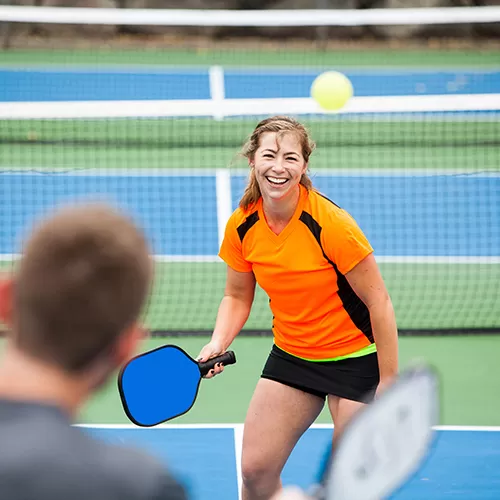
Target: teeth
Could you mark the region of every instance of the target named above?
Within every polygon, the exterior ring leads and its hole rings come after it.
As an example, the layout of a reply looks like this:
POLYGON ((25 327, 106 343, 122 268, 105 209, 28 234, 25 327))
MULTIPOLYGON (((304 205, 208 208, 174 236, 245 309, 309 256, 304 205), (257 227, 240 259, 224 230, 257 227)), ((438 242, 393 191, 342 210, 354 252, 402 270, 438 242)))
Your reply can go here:
POLYGON ((286 183, 287 179, 276 178, 272 177, 268 177, 268 180, 273 183, 280 184, 286 183))

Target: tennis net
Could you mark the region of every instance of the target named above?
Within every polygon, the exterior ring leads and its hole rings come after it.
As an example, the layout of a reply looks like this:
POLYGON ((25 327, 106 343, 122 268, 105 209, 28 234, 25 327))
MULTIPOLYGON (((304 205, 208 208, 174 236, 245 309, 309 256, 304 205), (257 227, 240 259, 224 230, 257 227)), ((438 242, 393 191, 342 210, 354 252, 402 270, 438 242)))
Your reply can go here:
MULTIPOLYGON (((147 231, 158 265, 154 291, 146 314, 148 325, 155 333, 210 332, 224 288, 225 268, 216 256, 227 218, 238 204, 249 170, 237 152, 262 117, 278 114, 294 115, 308 127, 317 146, 309 164, 315 187, 353 214, 371 241, 392 297, 401 333, 491 332, 499 330, 500 283, 500 75, 495 38, 485 34, 478 43, 475 30, 480 26, 492 30, 500 19, 499 9, 451 9, 417 10, 410 19, 421 26, 448 25, 461 34, 451 42, 414 34, 416 24, 404 43, 388 35, 390 26, 403 26, 402 17, 412 12, 370 10, 288 13, 254 11, 250 18, 231 11, 209 13, 170 11, 83 9, 0 8, 0 20, 23 24, 25 33, 11 35, 10 49, 0 52, 0 184, 1 208, 0 254, 4 268, 11 266, 22 246, 22 238, 33 219, 59 202, 85 198, 112 200, 130 211, 147 231), (74 34, 66 39, 71 48, 62 45, 60 34, 52 33, 41 40, 24 26, 85 23, 114 26, 131 24, 161 28, 176 26, 234 28, 241 19, 255 28, 251 38, 240 32, 219 39, 211 33, 177 34, 175 43, 161 31, 150 37, 129 35, 125 41, 115 34, 104 49, 101 36, 74 34), (352 80, 355 96, 340 113, 324 113, 309 96, 310 84, 319 73, 331 69, 340 70, 352 80), (265 29, 282 30, 302 17, 303 25, 341 27, 344 34, 311 40, 288 34, 283 39, 265 29), (358 33, 367 26, 378 28, 382 20, 386 24, 383 38, 358 33), (38 49, 30 48, 35 36, 38 49)), ((258 289, 255 306, 244 331, 269 333, 271 316, 266 295, 258 289)))

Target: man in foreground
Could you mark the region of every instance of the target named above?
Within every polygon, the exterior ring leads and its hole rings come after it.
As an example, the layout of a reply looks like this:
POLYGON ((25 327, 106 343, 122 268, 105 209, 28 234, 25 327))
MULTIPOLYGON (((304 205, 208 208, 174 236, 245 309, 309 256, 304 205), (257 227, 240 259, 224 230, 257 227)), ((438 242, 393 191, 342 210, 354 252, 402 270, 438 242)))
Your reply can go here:
POLYGON ((138 319, 149 291, 152 278, 152 263, 145 237, 128 218, 105 205, 84 205, 61 209, 38 224, 25 245, 23 255, 12 278, 0 282, 0 317, 10 330, 0 366, 0 498, 16 499, 127 500, 186 500, 185 490, 159 463, 137 451, 105 444, 72 425, 85 402, 134 354, 142 335, 138 319))

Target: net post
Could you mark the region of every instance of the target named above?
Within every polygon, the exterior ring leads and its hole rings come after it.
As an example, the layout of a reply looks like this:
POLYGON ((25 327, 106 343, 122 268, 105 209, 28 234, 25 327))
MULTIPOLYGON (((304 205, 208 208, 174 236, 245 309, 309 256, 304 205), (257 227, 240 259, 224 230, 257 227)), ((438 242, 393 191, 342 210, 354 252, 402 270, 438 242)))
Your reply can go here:
POLYGON ((6 50, 10 48, 11 23, 0 23, 0 34, 1 46, 2 50, 6 50))
MULTIPOLYGON (((316 39, 319 47, 322 51, 326 48, 326 44, 328 39, 328 26, 316 26, 316 39)), ((317 9, 326 9, 329 7, 328 0, 316 0, 315 3, 317 9)))

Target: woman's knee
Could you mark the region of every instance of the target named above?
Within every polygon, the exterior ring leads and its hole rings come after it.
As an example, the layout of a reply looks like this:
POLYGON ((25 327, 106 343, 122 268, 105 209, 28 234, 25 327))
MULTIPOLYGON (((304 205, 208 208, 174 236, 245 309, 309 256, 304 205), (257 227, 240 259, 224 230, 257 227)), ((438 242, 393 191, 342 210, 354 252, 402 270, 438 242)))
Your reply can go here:
POLYGON ((247 455, 243 452, 241 467, 242 480, 245 487, 253 491, 263 494, 267 493, 272 494, 280 483, 280 477, 281 471, 277 469, 273 463, 254 455, 247 455))

